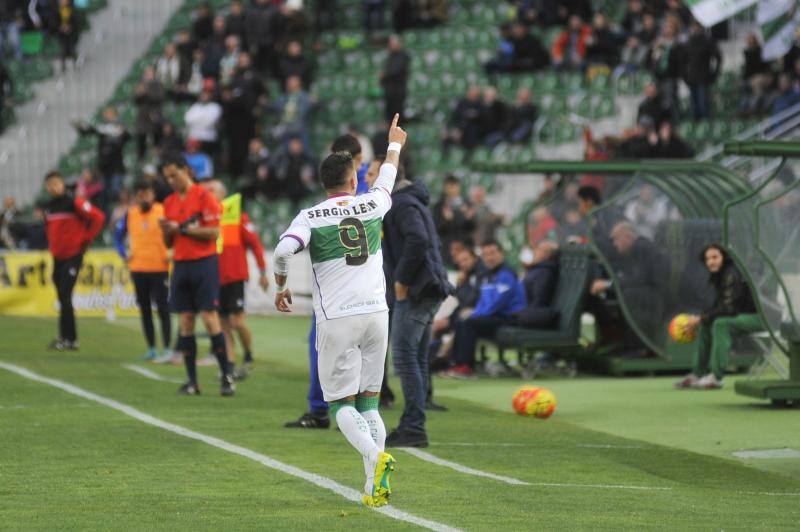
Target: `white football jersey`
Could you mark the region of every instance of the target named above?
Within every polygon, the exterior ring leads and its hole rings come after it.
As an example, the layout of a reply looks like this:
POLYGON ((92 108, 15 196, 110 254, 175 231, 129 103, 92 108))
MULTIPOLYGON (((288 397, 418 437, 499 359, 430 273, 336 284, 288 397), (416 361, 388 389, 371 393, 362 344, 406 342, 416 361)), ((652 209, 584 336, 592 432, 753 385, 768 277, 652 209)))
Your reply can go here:
POLYGON ((335 195, 312 207, 301 211, 281 238, 293 238, 304 248, 308 248, 314 277, 313 284, 313 302, 317 320, 332 319, 361 314, 388 311, 381 244, 383 218, 391 207, 391 195, 397 170, 392 164, 384 164, 374 186, 368 193, 358 196, 346 194, 335 195))

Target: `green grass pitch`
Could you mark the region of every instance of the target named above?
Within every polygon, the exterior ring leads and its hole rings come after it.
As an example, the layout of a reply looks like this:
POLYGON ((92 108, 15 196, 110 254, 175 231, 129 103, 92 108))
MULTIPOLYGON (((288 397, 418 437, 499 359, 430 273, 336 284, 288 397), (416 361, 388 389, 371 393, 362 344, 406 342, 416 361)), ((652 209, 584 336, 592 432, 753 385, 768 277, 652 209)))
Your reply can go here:
MULTIPOLYGON (((731 454, 738 450, 800 448, 800 410, 774 410, 733 394, 731 381, 721 392, 673 392, 670 378, 583 378, 541 380, 560 400, 555 415, 547 421, 519 417, 511 412, 510 399, 520 380, 435 381, 436 396, 451 412, 429 414, 430 455, 473 469, 524 481, 522 486, 457 471, 398 450, 392 506, 413 516, 463 530, 634 530, 797 530, 800 526, 800 458, 738 459, 731 454)), ((407 530, 416 526, 359 506, 334 492, 199 441, 153 427, 113 409, 0 368, 0 530, 407 530)), ((285 430, 281 425, 305 410, 308 317, 250 318, 255 337, 257 366, 250 378, 239 385, 236 398, 219 398, 215 368, 200 368, 203 397, 177 397, 175 384, 147 378, 122 367, 132 362, 171 379, 183 379, 183 368, 155 366, 136 361, 144 346, 136 320, 78 320, 82 346, 79 353, 49 353, 43 349, 55 330, 54 320, 0 318, 0 360, 119 402, 157 418, 251 450, 357 490, 364 483, 361 459, 337 431, 285 430)), ((389 430, 398 422, 401 404, 383 413, 389 430)), ((200 339, 201 355, 208 342, 200 339)))

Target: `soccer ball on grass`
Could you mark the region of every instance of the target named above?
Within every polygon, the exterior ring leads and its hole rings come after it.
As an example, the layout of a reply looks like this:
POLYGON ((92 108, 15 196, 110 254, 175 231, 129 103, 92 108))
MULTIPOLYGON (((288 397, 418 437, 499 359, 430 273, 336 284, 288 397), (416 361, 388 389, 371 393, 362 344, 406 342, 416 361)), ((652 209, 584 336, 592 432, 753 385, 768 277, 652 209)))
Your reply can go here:
POLYGON ((542 387, 524 386, 515 393, 512 400, 512 404, 515 411, 519 414, 525 416, 533 416, 542 419, 546 419, 552 415, 557 405, 557 401, 554 395, 548 390, 542 387))

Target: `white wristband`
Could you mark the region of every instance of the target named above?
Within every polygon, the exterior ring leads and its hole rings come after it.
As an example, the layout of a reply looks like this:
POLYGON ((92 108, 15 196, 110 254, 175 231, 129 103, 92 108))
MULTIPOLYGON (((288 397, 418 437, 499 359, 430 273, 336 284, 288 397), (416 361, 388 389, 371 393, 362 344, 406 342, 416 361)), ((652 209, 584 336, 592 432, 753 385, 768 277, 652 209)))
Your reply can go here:
POLYGON ((401 152, 402 146, 400 143, 396 142, 390 142, 387 148, 387 152, 394 151, 398 152, 399 153, 401 152))

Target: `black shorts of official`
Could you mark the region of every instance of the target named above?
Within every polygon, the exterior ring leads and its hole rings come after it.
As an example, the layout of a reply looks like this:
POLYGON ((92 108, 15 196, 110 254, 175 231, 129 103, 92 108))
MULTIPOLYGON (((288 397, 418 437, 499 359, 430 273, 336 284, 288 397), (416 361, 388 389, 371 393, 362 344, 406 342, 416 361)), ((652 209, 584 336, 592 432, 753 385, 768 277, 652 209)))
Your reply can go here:
POLYGON ((202 259, 183 261, 175 261, 170 284, 169 298, 171 311, 175 313, 189 312, 196 313, 203 311, 218 310, 220 285, 217 254, 202 259))
POLYGON ((237 281, 231 283, 225 284, 221 286, 219 300, 219 314, 223 316, 244 312, 245 306, 245 281, 237 281))

